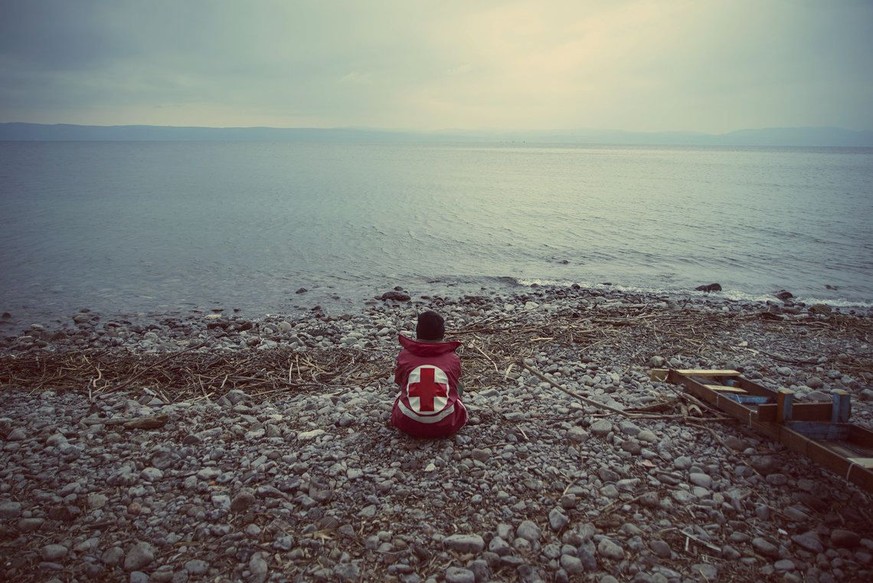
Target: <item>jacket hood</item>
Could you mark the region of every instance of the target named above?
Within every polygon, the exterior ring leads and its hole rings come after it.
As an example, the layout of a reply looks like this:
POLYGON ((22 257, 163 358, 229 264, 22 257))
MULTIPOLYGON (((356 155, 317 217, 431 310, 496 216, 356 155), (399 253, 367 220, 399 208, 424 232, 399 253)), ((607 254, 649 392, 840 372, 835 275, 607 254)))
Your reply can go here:
POLYGON ((453 352, 463 344, 459 341, 431 342, 422 342, 399 334, 398 339, 401 346, 416 355, 426 357, 431 356, 435 356, 447 353, 453 352))

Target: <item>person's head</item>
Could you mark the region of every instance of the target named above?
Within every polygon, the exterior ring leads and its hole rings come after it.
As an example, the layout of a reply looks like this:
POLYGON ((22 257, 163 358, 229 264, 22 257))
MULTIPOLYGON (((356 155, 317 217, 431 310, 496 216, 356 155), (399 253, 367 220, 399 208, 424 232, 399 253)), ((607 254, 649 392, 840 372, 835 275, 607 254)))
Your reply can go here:
POLYGON ((416 328, 416 335, 418 340, 431 341, 439 341, 443 339, 445 331, 444 319, 437 313, 433 311, 426 311, 419 314, 416 328))

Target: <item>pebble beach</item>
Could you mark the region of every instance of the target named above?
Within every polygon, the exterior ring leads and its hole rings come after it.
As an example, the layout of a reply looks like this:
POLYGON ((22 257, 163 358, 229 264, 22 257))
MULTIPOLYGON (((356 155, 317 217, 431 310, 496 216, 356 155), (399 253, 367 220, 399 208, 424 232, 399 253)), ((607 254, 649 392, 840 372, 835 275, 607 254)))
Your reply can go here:
POLYGON ((139 582, 234 581, 372 581, 472 583, 491 581, 629 581, 642 582, 743 581, 835 582, 873 580, 873 496, 820 466, 684 395, 680 387, 652 379, 651 369, 734 369, 767 388, 790 388, 798 400, 830 402, 832 390, 846 390, 852 398, 852 422, 873 430, 873 309, 806 305, 785 295, 768 301, 735 301, 713 294, 668 295, 570 287, 533 286, 513 293, 456 296, 413 296, 398 288, 371 300, 354 313, 331 314, 316 306, 306 313, 246 318, 225 307, 183 314, 111 317, 84 310, 55 325, 0 322, 0 579, 10 581, 122 581, 139 582), (459 340, 469 424, 449 440, 414 440, 389 426, 398 332, 413 335, 416 315, 427 308, 444 315, 448 337, 459 340))

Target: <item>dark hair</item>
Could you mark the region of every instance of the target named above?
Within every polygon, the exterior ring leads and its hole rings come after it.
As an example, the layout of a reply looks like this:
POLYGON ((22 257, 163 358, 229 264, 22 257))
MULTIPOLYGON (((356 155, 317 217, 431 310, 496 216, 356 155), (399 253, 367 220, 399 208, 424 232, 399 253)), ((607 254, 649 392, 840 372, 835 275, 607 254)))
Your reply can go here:
POLYGON ((427 311, 419 314, 416 329, 416 334, 418 339, 425 340, 441 340, 444 336, 445 330, 444 319, 437 313, 433 311, 427 311))

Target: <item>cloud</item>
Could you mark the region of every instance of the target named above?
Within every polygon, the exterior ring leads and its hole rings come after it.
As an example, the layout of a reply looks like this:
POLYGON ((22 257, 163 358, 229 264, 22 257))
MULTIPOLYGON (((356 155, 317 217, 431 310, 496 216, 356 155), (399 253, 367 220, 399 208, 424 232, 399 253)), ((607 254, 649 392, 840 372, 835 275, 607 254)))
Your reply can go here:
POLYGON ((784 125, 841 125, 857 129, 873 128, 873 81, 867 71, 873 56, 873 41, 865 28, 873 19, 873 3, 782 1, 750 2, 619 0, 609 2, 549 0, 388 2, 253 0, 245 3, 197 0, 172 1, 4 1, 0 30, 0 121, 191 125, 360 126, 418 129, 552 129, 585 127, 648 130, 728 131, 736 128, 784 125))

